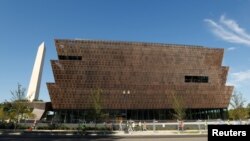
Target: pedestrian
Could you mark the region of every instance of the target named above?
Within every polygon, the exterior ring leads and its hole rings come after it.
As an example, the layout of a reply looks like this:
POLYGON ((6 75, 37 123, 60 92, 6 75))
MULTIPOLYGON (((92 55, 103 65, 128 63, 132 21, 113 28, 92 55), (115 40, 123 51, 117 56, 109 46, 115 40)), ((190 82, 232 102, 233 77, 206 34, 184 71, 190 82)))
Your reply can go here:
POLYGON ((124 121, 120 120, 119 125, 119 131, 120 131, 124 130, 122 128, 122 122, 124 121))
POLYGON ((140 131, 142 130, 142 124, 140 120, 138 124, 139 128, 139 132, 140 131))
POLYGON ((132 133, 133 130, 132 127, 131 123, 129 121, 128 126, 128 133, 132 133))
POLYGON ((34 120, 33 127, 34 130, 36 127, 36 122, 37 124, 36 120, 34 120))
POLYGON ((132 122, 132 130, 135 131, 135 124, 136 123, 132 122))
POLYGON ((146 126, 146 122, 144 120, 143 125, 143 131, 146 131, 147 130, 146 126))
POLYGON ((182 119, 181 121, 181 129, 183 132, 184 128, 184 123, 182 119))

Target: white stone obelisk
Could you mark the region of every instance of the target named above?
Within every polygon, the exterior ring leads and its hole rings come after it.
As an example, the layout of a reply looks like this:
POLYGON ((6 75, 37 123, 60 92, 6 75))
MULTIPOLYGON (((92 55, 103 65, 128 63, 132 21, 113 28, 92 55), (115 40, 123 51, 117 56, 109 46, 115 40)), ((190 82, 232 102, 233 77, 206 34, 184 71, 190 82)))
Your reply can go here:
POLYGON ((40 88, 42 72, 43 68, 44 61, 45 55, 45 45, 43 41, 38 48, 37 54, 34 65, 31 77, 30 82, 27 93, 27 99, 31 102, 35 100, 38 100, 40 88))

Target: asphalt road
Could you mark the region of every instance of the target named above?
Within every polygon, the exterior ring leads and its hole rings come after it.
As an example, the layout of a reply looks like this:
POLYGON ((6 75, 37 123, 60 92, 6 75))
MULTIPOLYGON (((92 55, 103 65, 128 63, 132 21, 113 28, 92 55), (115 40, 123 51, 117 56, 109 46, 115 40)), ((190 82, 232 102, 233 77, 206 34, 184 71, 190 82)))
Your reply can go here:
POLYGON ((35 136, 31 137, 25 136, 0 136, 0 141, 165 141, 163 140, 170 141, 207 141, 207 137, 205 136, 132 136, 127 137, 119 136, 114 136, 106 137, 108 136, 102 137, 98 136, 80 137, 68 137, 50 136, 35 136))

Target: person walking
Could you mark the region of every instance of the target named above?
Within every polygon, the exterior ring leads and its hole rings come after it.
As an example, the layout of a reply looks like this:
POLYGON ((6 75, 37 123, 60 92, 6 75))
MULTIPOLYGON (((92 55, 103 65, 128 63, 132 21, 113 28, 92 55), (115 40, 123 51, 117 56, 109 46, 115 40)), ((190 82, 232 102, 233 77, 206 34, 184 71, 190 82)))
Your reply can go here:
POLYGON ((122 128, 122 122, 124 121, 120 120, 119 125, 119 131, 120 131, 124 130, 122 128))
POLYGON ((131 123, 129 121, 128 126, 128 133, 132 134, 132 130, 133 131, 131 123))
POLYGON ((132 122, 132 130, 135 131, 135 124, 136 123, 132 122))
POLYGON ((33 127, 33 129, 36 129, 36 126, 37 122, 38 121, 34 120, 33 127))
POLYGON ((139 128, 139 131, 142 131, 142 124, 140 120, 138 124, 139 128))
POLYGON ((146 122, 144 120, 143 125, 143 131, 146 131, 147 130, 146 126, 146 122))

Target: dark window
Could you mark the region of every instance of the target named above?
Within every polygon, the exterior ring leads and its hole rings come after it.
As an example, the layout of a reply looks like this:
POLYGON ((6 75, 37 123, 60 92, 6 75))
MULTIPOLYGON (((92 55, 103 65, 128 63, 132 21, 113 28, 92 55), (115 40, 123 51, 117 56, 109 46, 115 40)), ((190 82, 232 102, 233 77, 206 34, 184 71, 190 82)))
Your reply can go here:
POLYGON ((192 82, 192 76, 185 76, 185 82, 192 82))
POLYGON ((185 82, 188 83, 208 83, 208 79, 209 81, 208 76, 185 76, 185 82))
POLYGON ((67 60, 67 56, 64 56, 60 55, 58 56, 59 60, 67 60))
POLYGON ((82 60, 82 56, 68 56, 60 55, 58 56, 59 60, 82 60))

